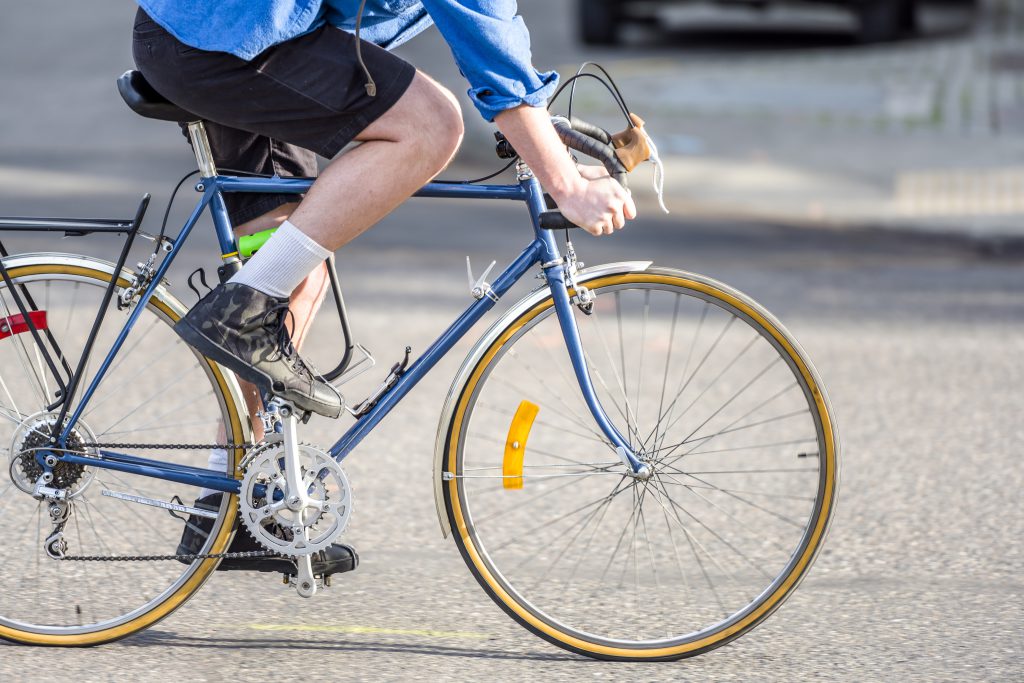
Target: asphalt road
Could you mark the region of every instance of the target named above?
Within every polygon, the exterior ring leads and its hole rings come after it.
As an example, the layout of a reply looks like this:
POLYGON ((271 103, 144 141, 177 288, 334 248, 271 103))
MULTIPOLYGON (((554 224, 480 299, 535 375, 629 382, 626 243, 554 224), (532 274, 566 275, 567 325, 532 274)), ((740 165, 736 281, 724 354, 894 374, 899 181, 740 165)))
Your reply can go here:
MULTIPOLYGON (((812 356, 832 396, 843 444, 844 467, 838 512, 825 550, 805 583, 783 609, 751 634, 709 655, 679 663, 638 666, 591 662, 554 649, 512 623, 477 587, 451 542, 442 540, 433 510, 430 470, 437 414, 467 343, 461 344, 345 463, 356 493, 356 514, 346 538, 362 552, 362 566, 313 601, 302 601, 270 576, 218 575, 184 608, 145 634, 92 650, 44 650, 0 645, 0 674, 12 680, 214 680, 285 676, 316 680, 574 680, 585 678, 664 680, 1020 680, 1023 629, 1020 539, 1024 533, 1020 496, 1024 473, 1020 460, 1024 334, 1024 263, 1010 254, 993 258, 969 242, 921 240, 867 232, 838 232, 657 217, 649 211, 623 234, 608 240, 578 239, 586 263, 654 257, 657 263, 702 272, 752 294, 780 317, 812 356)), ((0 133, 0 170, 29 168, 65 183, 62 198, 9 190, 0 195, 0 213, 93 213, 115 202, 131 213, 131 193, 104 185, 105 175, 166 185, 187 162, 175 133, 101 103, 98 87, 111 88, 124 51, 110 25, 131 3, 109 2, 35 42, 11 27, 65 6, 61 2, 18 4, 0 27, 6 115, 0 133), (35 122, 20 114, 10 92, 34 93, 49 104, 35 122), (98 109, 59 104, 78 93, 98 109), (31 78, 49 79, 54 89, 46 96, 31 78)), ((358 337, 387 368, 407 345, 422 350, 467 303, 463 258, 508 260, 529 236, 519 208, 419 200, 405 207, 340 254, 339 262, 358 337)), ((328 445, 338 426, 314 421, 303 439, 328 445)), ((331 340, 320 333, 311 341, 313 357, 329 357, 331 340)), ((186 261, 209 266, 198 238, 186 261)), ((381 378, 379 372, 352 388, 351 401, 381 378)), ((191 297, 176 274, 171 285, 188 301, 191 297)), ((24 248, 74 249, 36 242, 24 248)), ((110 247, 94 239, 87 248, 100 251, 110 247)))

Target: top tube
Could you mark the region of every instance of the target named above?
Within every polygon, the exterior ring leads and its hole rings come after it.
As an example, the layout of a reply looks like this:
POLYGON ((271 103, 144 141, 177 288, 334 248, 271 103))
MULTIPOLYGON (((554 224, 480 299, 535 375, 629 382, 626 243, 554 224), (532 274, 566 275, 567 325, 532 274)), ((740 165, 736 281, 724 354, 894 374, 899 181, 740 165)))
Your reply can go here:
MULTIPOLYGON (((202 180, 205 192, 302 194, 309 190, 315 180, 310 178, 248 178, 221 175, 202 180)), ((425 185, 412 196, 416 197, 445 198, 500 199, 526 201, 529 195, 522 185, 475 185, 460 183, 434 182, 425 185)))

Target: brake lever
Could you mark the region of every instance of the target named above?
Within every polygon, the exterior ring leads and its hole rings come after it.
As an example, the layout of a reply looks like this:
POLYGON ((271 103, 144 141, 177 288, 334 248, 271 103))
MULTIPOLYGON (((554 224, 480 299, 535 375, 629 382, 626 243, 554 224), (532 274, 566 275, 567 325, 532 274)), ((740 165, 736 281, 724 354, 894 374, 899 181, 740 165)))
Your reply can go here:
POLYGON ((652 149, 650 139, 644 128, 645 121, 635 114, 630 113, 630 118, 634 125, 627 128, 621 132, 611 136, 611 142, 615 149, 615 154, 629 173, 642 163, 652 157, 652 149))

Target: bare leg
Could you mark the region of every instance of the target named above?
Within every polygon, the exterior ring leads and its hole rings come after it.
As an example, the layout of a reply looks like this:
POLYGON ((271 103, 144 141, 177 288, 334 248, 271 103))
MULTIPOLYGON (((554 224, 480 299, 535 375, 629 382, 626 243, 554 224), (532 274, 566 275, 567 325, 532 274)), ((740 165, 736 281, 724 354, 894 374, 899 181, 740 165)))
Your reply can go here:
POLYGON ((333 161, 324 171, 290 219, 301 231, 329 250, 337 250, 383 218, 446 167, 457 151, 463 135, 461 112, 453 95, 422 72, 417 72, 412 84, 400 100, 384 115, 364 130, 357 138, 362 144, 333 161))
MULTIPOLYGON (((237 234, 244 235, 275 227, 288 219, 307 235, 329 250, 335 251, 379 221, 445 168, 457 152, 463 133, 461 112, 455 97, 427 75, 418 71, 408 90, 394 106, 356 137, 361 144, 333 161, 314 183, 301 203, 284 205, 237 228, 237 234)), ((290 307, 294 318, 293 345, 300 348, 329 283, 325 266, 319 266, 293 293, 290 307)), ((263 438, 262 426, 254 416, 260 405, 259 391, 252 385, 244 382, 243 389, 257 441, 263 438)))

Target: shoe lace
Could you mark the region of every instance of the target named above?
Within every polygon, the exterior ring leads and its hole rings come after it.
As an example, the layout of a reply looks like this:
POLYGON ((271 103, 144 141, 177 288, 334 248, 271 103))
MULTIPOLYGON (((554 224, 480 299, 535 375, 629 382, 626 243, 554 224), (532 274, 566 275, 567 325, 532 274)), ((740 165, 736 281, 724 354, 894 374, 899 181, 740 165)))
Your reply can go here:
POLYGON ((262 325, 272 336, 276 336, 276 347, 281 356, 289 361, 294 368, 303 373, 312 375, 311 370, 302 359, 295 348, 286 322, 290 320, 294 329, 294 313, 290 310, 288 302, 282 302, 267 310, 263 319, 262 325))

